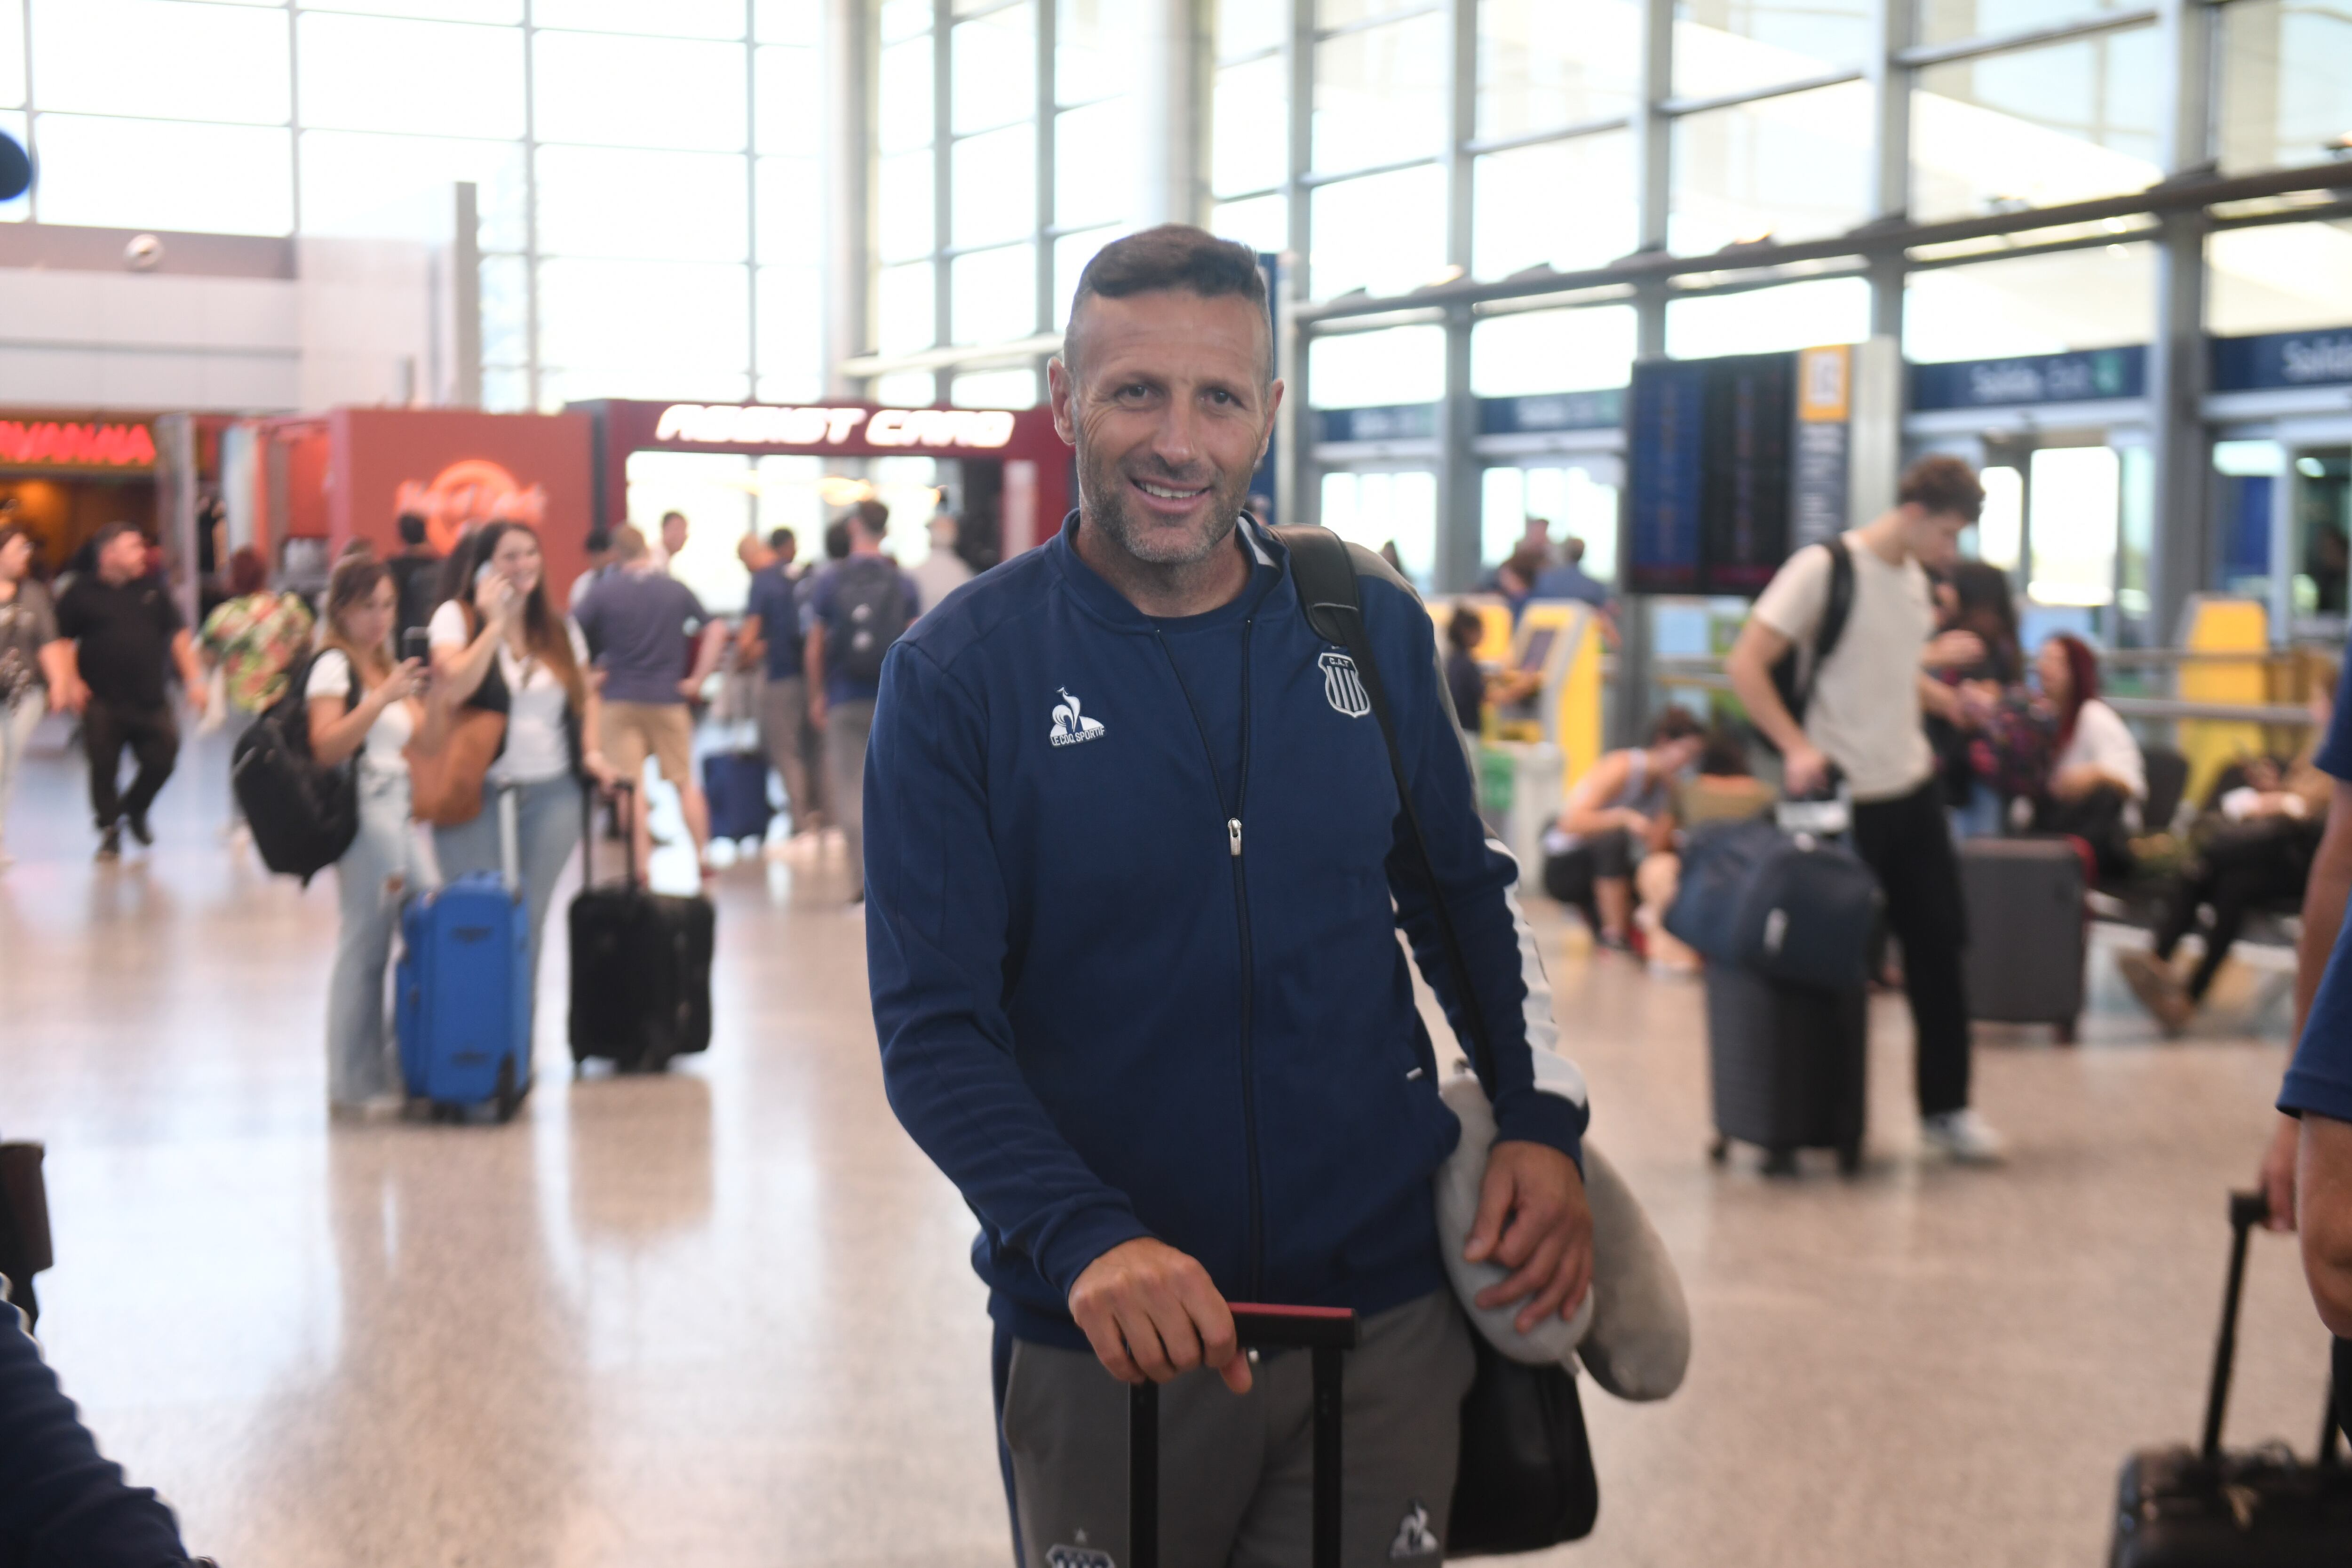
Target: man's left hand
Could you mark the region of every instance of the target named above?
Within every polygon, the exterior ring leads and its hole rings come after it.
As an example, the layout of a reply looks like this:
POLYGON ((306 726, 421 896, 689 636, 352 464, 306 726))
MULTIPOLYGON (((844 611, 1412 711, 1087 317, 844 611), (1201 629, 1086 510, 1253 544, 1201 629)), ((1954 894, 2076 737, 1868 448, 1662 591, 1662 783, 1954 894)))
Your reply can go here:
POLYGON ((1527 1300, 1514 1323, 1525 1334, 1552 1312, 1570 1319, 1582 1303, 1592 1272, 1592 1222, 1580 1173, 1569 1156, 1547 1145, 1514 1141, 1496 1142, 1490 1152, 1476 1216, 1464 1255, 1471 1262, 1492 1261, 1512 1270, 1508 1278, 1481 1292, 1475 1302, 1483 1310, 1527 1300))

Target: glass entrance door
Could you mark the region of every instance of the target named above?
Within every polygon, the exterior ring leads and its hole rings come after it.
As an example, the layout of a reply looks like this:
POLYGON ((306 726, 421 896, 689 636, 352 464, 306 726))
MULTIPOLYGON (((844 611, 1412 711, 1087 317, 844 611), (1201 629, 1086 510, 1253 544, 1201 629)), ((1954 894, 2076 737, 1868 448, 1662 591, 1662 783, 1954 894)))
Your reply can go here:
POLYGON ((2352 445, 2303 447, 2294 451, 2285 479, 2290 493, 2290 562, 2293 569, 2292 612, 2295 636, 2342 635, 2347 616, 2347 576, 2352 574, 2352 445))

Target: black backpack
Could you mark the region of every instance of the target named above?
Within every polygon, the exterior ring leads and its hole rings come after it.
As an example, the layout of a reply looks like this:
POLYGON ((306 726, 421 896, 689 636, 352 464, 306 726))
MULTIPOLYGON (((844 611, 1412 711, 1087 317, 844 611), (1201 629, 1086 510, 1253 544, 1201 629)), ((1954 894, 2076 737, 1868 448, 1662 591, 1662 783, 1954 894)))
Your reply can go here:
MULTIPOLYGON (((233 751, 231 784, 264 864, 273 872, 299 877, 306 887, 313 874, 340 859, 358 836, 359 811, 356 772, 351 763, 327 768, 315 761, 310 747, 307 683, 316 653, 289 667, 288 689, 239 738, 233 751)), ((347 713, 357 705, 359 682, 354 679, 347 694, 347 713)))
POLYGON ((908 619, 899 570, 894 563, 882 557, 855 557, 840 563, 833 593, 833 623, 825 645, 826 670, 864 685, 879 681, 885 653, 907 629, 908 619))
POLYGON ((1821 544, 1830 554, 1832 570, 1827 600, 1809 651, 1793 644, 1770 668, 1771 681, 1792 719, 1801 726, 1814 684, 1822 666, 1837 647, 1851 614, 1854 593, 1854 568, 1850 550, 1843 537, 1833 537, 1821 544))

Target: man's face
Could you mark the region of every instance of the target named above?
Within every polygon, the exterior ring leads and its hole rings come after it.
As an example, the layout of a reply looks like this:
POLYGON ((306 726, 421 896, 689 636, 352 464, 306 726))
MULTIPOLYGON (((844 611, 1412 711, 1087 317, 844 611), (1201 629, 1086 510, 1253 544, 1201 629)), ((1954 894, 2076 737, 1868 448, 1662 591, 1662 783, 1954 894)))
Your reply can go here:
POLYGON ((1903 508, 1906 518, 1906 543, 1908 552, 1925 567, 1937 571, 1947 570, 1958 559, 1958 537, 1971 523, 1971 520, 1956 513, 1930 512, 1912 502, 1903 508))
POLYGON ((662 540, 666 552, 674 555, 682 551, 687 542, 688 531, 688 521, 681 515, 673 513, 664 518, 661 527, 662 540))
POLYGON ((118 584, 131 581, 142 574, 146 568, 147 550, 145 541, 134 531, 125 531, 111 539, 100 554, 99 563, 101 575, 108 581, 118 584))
POLYGON ((1157 565, 1182 565, 1204 561, 1231 532, 1270 437, 1283 387, 1264 379, 1267 329, 1263 310, 1240 294, 1206 299, 1181 289, 1114 298, 1087 297, 1080 363, 1053 362, 1049 373, 1056 430, 1076 447, 1084 518, 1130 556, 1157 565))

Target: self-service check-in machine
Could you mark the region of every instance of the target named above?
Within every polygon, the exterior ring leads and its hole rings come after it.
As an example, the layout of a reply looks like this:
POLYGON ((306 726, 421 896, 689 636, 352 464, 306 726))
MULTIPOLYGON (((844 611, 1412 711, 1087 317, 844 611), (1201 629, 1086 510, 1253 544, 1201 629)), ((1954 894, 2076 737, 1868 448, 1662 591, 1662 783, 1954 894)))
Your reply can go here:
POLYGON ((1601 753, 1601 641, 1596 610, 1581 601, 1532 601, 1523 607, 1506 666, 1533 686, 1530 693, 1493 714, 1482 751, 1481 806, 1489 825, 1520 861, 1524 876, 1532 879, 1541 865, 1541 838, 1562 807, 1567 785, 1592 766, 1601 753))

